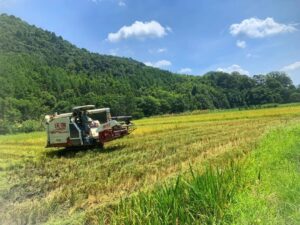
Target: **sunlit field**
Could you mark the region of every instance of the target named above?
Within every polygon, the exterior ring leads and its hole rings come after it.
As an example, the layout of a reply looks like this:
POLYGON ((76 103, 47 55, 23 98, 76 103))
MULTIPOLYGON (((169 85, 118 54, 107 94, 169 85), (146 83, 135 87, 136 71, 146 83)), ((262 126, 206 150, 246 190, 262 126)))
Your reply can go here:
POLYGON ((46 139, 46 132, 0 136, 0 224, 33 224, 38 223, 57 224, 108 223, 112 221, 107 213, 102 217, 101 211, 114 211, 116 205, 120 204, 120 199, 130 198, 141 192, 146 193, 159 186, 168 184, 177 179, 178 175, 190 176, 190 168, 201 173, 209 165, 218 166, 240 158, 256 147, 258 142, 268 131, 280 126, 287 126, 298 122, 300 118, 300 106, 296 105, 282 106, 282 107, 252 110, 186 113, 181 115, 170 115, 148 118, 135 121, 137 128, 132 134, 126 137, 106 144, 104 149, 81 150, 45 149, 46 139))

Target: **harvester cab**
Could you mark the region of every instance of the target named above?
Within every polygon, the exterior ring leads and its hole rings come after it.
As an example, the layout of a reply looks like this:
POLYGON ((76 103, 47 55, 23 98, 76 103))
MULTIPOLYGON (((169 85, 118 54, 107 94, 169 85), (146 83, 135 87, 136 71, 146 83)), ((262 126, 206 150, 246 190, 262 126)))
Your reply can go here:
POLYGON ((95 109, 95 105, 86 105, 84 106, 80 106, 74 107, 72 113, 57 114, 45 116, 47 133, 48 138, 46 147, 69 147, 92 146, 103 146, 104 143, 130 134, 134 130, 134 126, 131 120, 131 116, 127 116, 111 117, 110 110, 109 108, 105 108, 95 109))

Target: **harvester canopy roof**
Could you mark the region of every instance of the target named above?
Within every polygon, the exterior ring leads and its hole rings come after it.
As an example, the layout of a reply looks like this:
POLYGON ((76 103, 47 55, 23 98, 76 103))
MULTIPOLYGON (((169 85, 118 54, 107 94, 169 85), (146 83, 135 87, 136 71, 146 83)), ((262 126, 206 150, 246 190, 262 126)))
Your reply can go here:
POLYGON ((101 109, 97 109, 87 110, 88 115, 89 114, 95 114, 103 112, 110 112, 110 108, 99 108, 101 109))
POLYGON ((54 115, 54 118, 58 118, 71 117, 72 115, 72 113, 64 113, 60 114, 54 115))
POLYGON ((82 106, 79 106, 73 107, 73 111, 78 110, 84 110, 82 111, 88 110, 95 109, 95 105, 86 105, 82 106))
MULTIPOLYGON (((95 109, 87 110, 87 114, 95 114, 105 112, 110 112, 110 108, 98 108, 100 109, 95 109)), ((72 117, 73 113, 62 113, 64 114, 60 114, 54 115, 54 118, 72 117)), ((74 108, 81 109, 78 107, 83 107, 81 106, 77 107, 74 107, 73 109, 74 111, 74 108)))
MULTIPOLYGON (((87 107, 83 109, 85 109, 87 113, 88 114, 90 115, 100 113, 106 112, 110 113, 110 108, 106 108, 94 109, 86 110, 89 107, 93 106, 94 107, 96 106, 90 105, 86 106, 78 106, 73 108, 73 110, 78 110, 82 109, 82 107, 87 107)), ((51 114, 52 118, 58 119, 56 118, 72 117, 73 115, 73 113, 64 113, 60 114, 56 114, 52 115, 51 114)), ((45 119, 48 121, 50 120, 50 115, 46 115, 45 119)))

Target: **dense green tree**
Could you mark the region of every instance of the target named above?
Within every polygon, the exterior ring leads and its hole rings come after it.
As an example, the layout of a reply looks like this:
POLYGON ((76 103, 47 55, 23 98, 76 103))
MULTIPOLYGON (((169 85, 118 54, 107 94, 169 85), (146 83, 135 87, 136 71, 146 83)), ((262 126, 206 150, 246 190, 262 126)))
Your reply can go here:
POLYGON ((290 101, 293 102, 300 102, 300 93, 294 92, 290 95, 290 101))
POLYGON ((40 121, 44 114, 69 112, 75 105, 94 104, 98 107, 110 107, 113 115, 132 115, 137 118, 166 113, 177 113, 189 110, 222 108, 241 107, 270 103, 284 103, 294 101, 299 102, 300 87, 296 88, 289 77, 284 72, 272 72, 265 75, 256 75, 251 77, 234 72, 230 74, 222 72, 210 72, 202 76, 192 76, 175 74, 167 71, 147 66, 130 58, 125 58, 91 53, 84 49, 80 49, 51 32, 46 31, 30 25, 15 17, 2 14, 0 20, 0 134, 18 131, 28 131, 40 128, 40 121))

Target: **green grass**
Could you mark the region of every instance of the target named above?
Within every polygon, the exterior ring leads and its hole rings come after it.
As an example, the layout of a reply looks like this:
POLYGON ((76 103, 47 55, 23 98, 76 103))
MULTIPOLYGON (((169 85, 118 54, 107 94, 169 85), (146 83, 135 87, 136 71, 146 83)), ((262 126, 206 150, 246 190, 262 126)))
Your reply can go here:
POLYGON ((241 179, 241 173, 238 166, 234 165, 230 165, 226 170, 207 168, 204 173, 195 172, 191 169, 190 173, 191 177, 189 179, 179 176, 173 184, 168 184, 158 187, 150 192, 141 193, 128 199, 123 200, 117 207, 113 208, 105 214, 99 212, 100 219, 103 223, 120 224, 209 224, 219 223, 223 219, 225 209, 242 184, 241 179))
POLYGON ((300 135, 300 126, 296 125, 288 128, 280 129, 274 131, 264 138, 260 146, 247 160, 245 171, 245 176, 247 177, 245 190, 237 195, 235 198, 236 203, 231 206, 229 215, 230 214, 235 224, 300 224, 300 135))
MULTIPOLYGON (((221 172, 221 177, 232 176, 226 172, 206 170, 208 165, 217 165, 221 168, 232 161, 236 161, 250 151, 255 148, 260 139, 271 129, 278 126, 288 125, 299 121, 300 105, 288 105, 283 107, 263 109, 236 111, 227 111, 215 113, 199 112, 188 114, 150 118, 135 121, 138 128, 128 137, 108 143, 103 150, 94 149, 86 151, 71 151, 60 149, 44 149, 46 134, 42 132, 14 135, 0 136, 0 224, 81 224, 85 222, 89 224, 96 224, 109 221, 120 221, 118 216, 113 216, 117 206, 121 208, 120 199, 126 207, 125 199, 132 199, 140 193, 145 197, 158 187, 164 187, 166 192, 171 188, 178 176, 182 176, 178 185, 183 188, 193 180, 190 170, 191 166, 195 172, 195 181, 199 176, 203 176, 200 180, 204 179, 210 172, 214 178, 221 172)), ((208 205, 206 210, 199 215, 190 214, 200 221, 217 221, 223 218, 223 205, 218 217, 213 218, 214 210, 208 205)), ((196 204, 188 193, 184 197, 196 204)), ((210 200, 204 199, 203 203, 210 204, 210 200)), ((208 189, 200 189, 201 193, 206 193, 208 189)), ((227 209, 227 200, 222 201, 227 209)), ((175 214, 169 217, 172 222, 175 214)))
POLYGON ((157 187, 150 192, 142 192, 135 196, 123 200, 115 207, 103 214, 99 213, 102 223, 121 224, 300 224, 300 218, 300 125, 287 128, 276 129, 269 133, 250 156, 226 165, 207 168, 203 173, 196 173, 190 168, 190 178, 179 176, 171 185, 170 183, 157 187))

